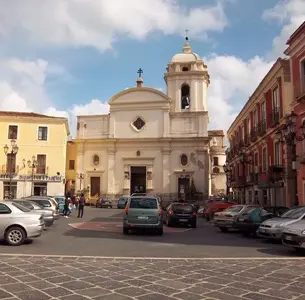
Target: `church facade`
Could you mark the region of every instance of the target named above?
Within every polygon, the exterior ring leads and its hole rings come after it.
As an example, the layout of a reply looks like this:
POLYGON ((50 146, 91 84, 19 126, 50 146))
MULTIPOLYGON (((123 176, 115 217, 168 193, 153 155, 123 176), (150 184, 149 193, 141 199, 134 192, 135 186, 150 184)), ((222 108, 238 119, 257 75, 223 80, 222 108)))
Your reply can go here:
POLYGON ((164 77, 167 87, 167 93, 144 86, 140 68, 136 87, 121 91, 109 100, 110 112, 106 115, 97 115, 77 116, 77 136, 74 141, 77 147, 76 164, 78 179, 76 179, 76 191, 83 187, 89 187, 91 196, 100 195, 107 195, 114 198, 138 192, 154 193, 170 199, 188 198, 195 193, 205 199, 214 192, 224 192, 226 183, 223 168, 225 161, 224 135, 222 131, 208 131, 208 125, 207 92, 210 80, 207 67, 198 55, 192 52, 191 47, 187 40, 181 53, 174 55, 167 67, 164 77))

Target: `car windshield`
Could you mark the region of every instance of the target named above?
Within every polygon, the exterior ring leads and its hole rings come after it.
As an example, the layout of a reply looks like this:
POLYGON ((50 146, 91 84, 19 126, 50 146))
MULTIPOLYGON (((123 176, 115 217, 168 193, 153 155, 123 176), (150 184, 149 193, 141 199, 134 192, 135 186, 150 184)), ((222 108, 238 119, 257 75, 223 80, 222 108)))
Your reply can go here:
POLYGON ((298 219, 304 215, 305 213, 305 207, 300 207, 296 208, 293 208, 288 211, 282 215, 282 218, 297 219, 298 219))
POLYGON ((228 208, 223 211, 224 212, 231 212, 229 213, 234 212, 240 212, 243 208, 243 206, 232 206, 228 208))
POLYGON ((156 209, 158 208, 157 201, 155 198, 131 198, 129 208, 147 209, 156 209))
POLYGON ((192 205, 188 204, 184 204, 180 203, 182 204, 173 204, 172 207, 173 212, 178 213, 189 213, 193 212, 193 208, 192 205))
POLYGON ((28 208, 18 203, 14 202, 11 204, 18 209, 23 212, 31 212, 31 209, 28 208))

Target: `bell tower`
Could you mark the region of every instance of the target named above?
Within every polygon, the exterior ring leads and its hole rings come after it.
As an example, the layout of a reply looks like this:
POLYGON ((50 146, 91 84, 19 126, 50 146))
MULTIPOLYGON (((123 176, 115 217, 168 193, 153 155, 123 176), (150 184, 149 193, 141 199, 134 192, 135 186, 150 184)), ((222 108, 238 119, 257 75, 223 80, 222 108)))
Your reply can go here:
POLYGON ((167 95, 172 99, 171 108, 171 112, 186 112, 207 111, 207 91, 210 80, 207 67, 201 59, 199 55, 193 52, 189 42, 188 36, 185 37, 185 42, 182 53, 174 55, 168 65, 164 78, 167 85, 167 95))

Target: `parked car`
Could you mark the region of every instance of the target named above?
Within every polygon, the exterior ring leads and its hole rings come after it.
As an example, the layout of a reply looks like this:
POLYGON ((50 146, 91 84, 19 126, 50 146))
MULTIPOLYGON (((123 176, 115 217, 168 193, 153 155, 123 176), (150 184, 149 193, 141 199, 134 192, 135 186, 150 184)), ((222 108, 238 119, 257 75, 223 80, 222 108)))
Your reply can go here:
POLYGON ((207 205, 204 211, 205 217, 207 220, 208 221, 213 220, 214 216, 215 213, 220 212, 236 204, 234 203, 228 202, 210 201, 207 205))
POLYGON ((299 206, 293 208, 289 210, 280 217, 273 218, 263 222, 259 227, 258 232, 259 236, 264 238, 280 240, 282 237, 282 235, 284 227, 289 226, 292 224, 296 223, 303 219, 305 219, 305 206, 299 206))
POLYGON ((291 247, 298 251, 304 251, 305 247, 305 221, 304 219, 302 220, 297 222, 286 226, 283 230, 281 240, 282 238, 282 243, 287 246, 291 247))
POLYGON ((1 203, 0 204, 0 238, 3 238, 9 245, 14 246, 18 246, 23 244, 26 239, 30 239, 34 238, 39 237, 44 229, 44 224, 43 215, 31 211, 25 207, 17 203, 10 201, 6 201, 1 203))
POLYGON ((97 200, 96 204, 96 208, 112 208, 112 199, 108 197, 101 197, 97 200))
POLYGON ((65 196, 55 196, 52 198, 54 198, 58 205, 59 211, 59 213, 63 213, 64 209, 65 200, 65 196))
POLYGON ((163 222, 162 209, 157 198, 155 197, 150 197, 130 197, 125 208, 125 213, 123 221, 123 233, 128 234, 130 230, 145 229, 156 231, 159 235, 163 235, 163 222))
POLYGON ((256 235, 256 233, 261 223, 276 216, 279 216, 290 209, 286 208, 288 207, 276 206, 277 207, 269 206, 264 206, 260 207, 256 207, 249 210, 239 215, 238 216, 236 222, 236 228, 240 231, 246 235, 256 235))
POLYGON ((55 199, 52 198, 47 196, 30 196, 23 199, 26 200, 32 201, 45 208, 50 209, 53 211, 53 215, 55 220, 59 219, 60 217, 59 206, 55 199))
POLYGON ((53 211, 50 209, 44 208, 36 203, 36 202, 22 200, 16 199, 18 200, 13 200, 12 202, 18 203, 21 205, 22 205, 32 211, 43 215, 44 221, 46 227, 49 227, 53 225, 54 221, 53 211))
POLYGON ((133 197, 142 197, 147 196, 147 193, 134 193, 130 196, 133 197))
POLYGON ((214 222, 215 226, 219 228, 222 232, 227 232, 231 229, 235 229, 236 227, 235 221, 237 216, 248 210, 253 208, 257 206, 245 205, 234 205, 227 208, 221 212, 218 212, 214 214, 214 222))
POLYGON ((199 217, 204 217, 204 208, 202 207, 198 209, 197 214, 199 217))
POLYGON ((117 203, 117 208, 120 209, 124 209, 128 201, 129 197, 130 196, 124 196, 120 198, 119 199, 117 203))
POLYGON ((163 214, 163 220, 165 224, 169 227, 177 225, 187 225, 193 227, 191 228, 196 228, 197 226, 197 214, 193 205, 191 204, 186 203, 174 202, 169 205, 166 210, 163 214))

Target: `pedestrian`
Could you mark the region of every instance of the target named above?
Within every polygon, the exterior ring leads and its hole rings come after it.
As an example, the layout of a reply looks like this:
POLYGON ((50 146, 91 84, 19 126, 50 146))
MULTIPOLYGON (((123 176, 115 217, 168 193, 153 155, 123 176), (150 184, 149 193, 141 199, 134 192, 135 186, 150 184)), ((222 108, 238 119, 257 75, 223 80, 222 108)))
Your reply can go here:
POLYGON ((82 193, 79 200, 78 205, 78 218, 82 218, 83 217, 85 202, 85 198, 83 193, 82 193))
POLYGON ((69 199, 66 195, 64 206, 63 214, 65 218, 68 218, 69 212, 69 199))

